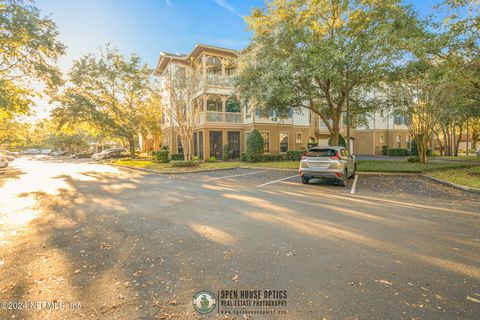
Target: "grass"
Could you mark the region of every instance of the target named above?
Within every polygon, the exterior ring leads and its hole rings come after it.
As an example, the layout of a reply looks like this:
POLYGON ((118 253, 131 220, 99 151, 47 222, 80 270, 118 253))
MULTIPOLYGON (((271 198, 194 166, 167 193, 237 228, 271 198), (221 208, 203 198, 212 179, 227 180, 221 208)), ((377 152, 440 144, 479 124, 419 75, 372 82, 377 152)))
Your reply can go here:
POLYGON ((460 161, 477 163, 480 164, 480 156, 472 155, 466 156, 468 155, 462 155, 458 156, 447 156, 431 158, 433 159, 452 160, 460 161))
POLYGON ((472 166, 467 168, 446 169, 448 170, 435 171, 427 173, 430 176, 443 180, 448 181, 453 183, 476 188, 480 188, 480 166, 472 166))
POLYGON ((200 170, 221 169, 235 168, 240 166, 241 162, 200 162, 198 166, 190 167, 174 167, 167 163, 158 163, 151 160, 119 160, 114 163, 121 165, 154 170, 161 172, 192 172, 200 170))
POLYGON ((441 170, 459 168, 467 168, 475 165, 473 163, 457 162, 432 162, 424 164, 420 163, 412 163, 404 161, 372 160, 357 160, 357 171, 362 172, 380 172, 403 173, 422 173, 437 170, 441 170))

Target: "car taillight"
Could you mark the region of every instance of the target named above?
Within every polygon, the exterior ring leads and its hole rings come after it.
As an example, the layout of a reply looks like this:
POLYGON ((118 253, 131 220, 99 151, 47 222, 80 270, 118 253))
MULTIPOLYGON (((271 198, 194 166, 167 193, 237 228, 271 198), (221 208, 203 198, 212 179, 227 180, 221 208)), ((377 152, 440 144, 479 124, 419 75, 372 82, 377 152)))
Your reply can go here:
POLYGON ((335 155, 335 157, 328 157, 329 160, 339 160, 339 157, 338 150, 335 155))

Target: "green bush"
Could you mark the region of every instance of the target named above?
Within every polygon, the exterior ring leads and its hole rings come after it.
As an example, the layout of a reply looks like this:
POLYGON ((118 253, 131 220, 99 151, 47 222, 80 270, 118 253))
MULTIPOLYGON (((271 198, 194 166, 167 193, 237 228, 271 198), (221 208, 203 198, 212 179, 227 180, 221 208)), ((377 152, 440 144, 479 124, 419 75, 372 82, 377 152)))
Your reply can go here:
POLYGON ((230 148, 229 144, 225 144, 223 147, 223 152, 222 159, 225 160, 231 159, 230 158, 230 148))
POLYGON ((174 167, 189 167, 198 166, 199 164, 199 162, 197 161, 188 161, 179 160, 175 161, 171 161, 171 165, 174 167))
POLYGON ((300 161, 302 154, 306 151, 302 150, 290 150, 292 151, 287 151, 287 152, 286 156, 287 160, 292 161, 300 161))
POLYGON ((261 155, 263 152, 264 145, 264 141, 260 133, 257 129, 254 129, 251 133, 247 139, 246 146, 246 161, 251 162, 261 161, 261 155))
POLYGON ((383 145, 382 148, 382 155, 387 155, 388 151, 388 147, 387 145, 383 145))
POLYGON ((261 159, 261 161, 266 162, 277 161, 281 161, 282 159, 282 155, 263 154, 262 154, 260 157, 261 159))
MULTIPOLYGON (((339 146, 347 147, 346 141, 342 135, 339 135, 339 146)), ((332 137, 330 137, 328 141, 328 145, 331 146, 332 146, 332 137)))
POLYGON ((407 161, 413 163, 420 162, 420 160, 418 156, 414 156, 409 158, 408 157, 407 161))
POLYGON ((387 155, 390 156, 408 156, 409 154, 409 150, 400 148, 388 148, 387 151, 387 155))
POLYGON ((184 154, 172 154, 171 156, 171 160, 174 161, 180 161, 178 160, 183 161, 184 159, 184 154))
POLYGON ((155 160, 162 163, 168 163, 169 161, 169 151, 167 150, 159 150, 161 151, 154 152, 155 160))
POLYGON ((241 161, 246 161, 246 154, 245 153, 241 153, 240 158, 241 161))
POLYGON ((217 160, 215 156, 213 156, 208 158, 204 161, 209 162, 216 162, 217 160))
POLYGON ((168 150, 168 146, 166 145, 162 145, 160 149, 161 150, 168 150))
MULTIPOLYGON (((410 155, 414 156, 418 156, 418 148, 417 144, 415 140, 412 140, 410 151, 410 155)), ((431 149, 427 149, 426 155, 428 156, 432 156, 432 151, 431 149)))
POLYGON ((192 159, 192 161, 200 161, 200 157, 198 156, 193 156, 192 159))

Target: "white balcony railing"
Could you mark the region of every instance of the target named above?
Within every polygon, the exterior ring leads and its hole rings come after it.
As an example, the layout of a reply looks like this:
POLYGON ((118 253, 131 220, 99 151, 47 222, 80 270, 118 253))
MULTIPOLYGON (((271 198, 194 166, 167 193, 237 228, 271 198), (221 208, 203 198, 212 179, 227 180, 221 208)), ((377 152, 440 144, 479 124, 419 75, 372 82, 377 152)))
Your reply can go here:
POLYGON ((240 113, 226 112, 225 115, 226 122, 235 123, 242 123, 242 113, 240 113))
MULTIPOLYGON (((233 88, 234 82, 233 83, 233 78, 230 76, 224 76, 213 74, 207 74, 206 80, 207 86, 221 87, 228 88, 233 88)), ((202 77, 202 79, 199 79, 199 87, 204 87, 205 85, 205 81, 202 77)))
POLYGON ((207 116, 207 121, 210 122, 222 122, 224 121, 223 117, 223 113, 222 112, 218 112, 208 111, 206 112, 207 116))

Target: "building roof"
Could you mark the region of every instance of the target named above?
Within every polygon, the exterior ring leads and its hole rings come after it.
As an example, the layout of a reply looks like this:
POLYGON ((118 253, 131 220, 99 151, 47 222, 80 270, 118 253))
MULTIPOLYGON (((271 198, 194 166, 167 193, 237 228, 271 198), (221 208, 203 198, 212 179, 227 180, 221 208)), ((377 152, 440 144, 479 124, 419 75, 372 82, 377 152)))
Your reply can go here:
POLYGON ((207 51, 224 55, 232 57, 238 57, 240 51, 221 47, 208 45, 204 44, 196 44, 192 51, 189 54, 161 52, 158 61, 157 66, 154 72, 155 75, 160 75, 170 61, 174 60, 178 61, 182 63, 187 63, 191 58, 195 58, 199 56, 202 52, 207 51))

